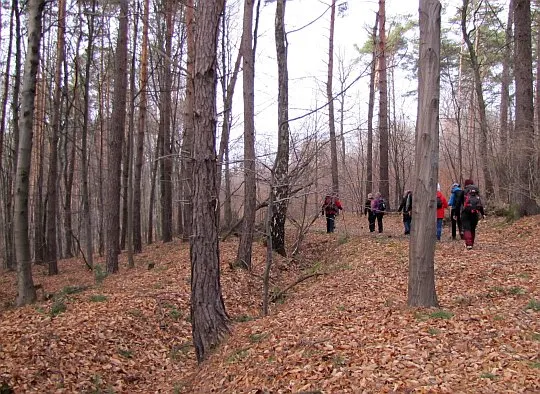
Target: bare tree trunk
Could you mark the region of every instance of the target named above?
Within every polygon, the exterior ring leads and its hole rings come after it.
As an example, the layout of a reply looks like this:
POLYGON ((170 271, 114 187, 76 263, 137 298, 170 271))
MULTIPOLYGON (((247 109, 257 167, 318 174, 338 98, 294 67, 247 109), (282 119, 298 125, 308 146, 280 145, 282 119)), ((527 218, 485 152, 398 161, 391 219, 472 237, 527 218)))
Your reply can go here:
POLYGON ((128 21, 128 0, 120 0, 120 13, 118 19, 119 27, 115 61, 113 105, 112 115, 113 119, 108 142, 107 198, 107 203, 105 207, 107 219, 106 224, 106 269, 108 273, 118 273, 118 267, 120 219, 120 194, 122 146, 125 130, 125 117, 127 90, 127 53, 128 21))
POLYGON ((56 225, 58 201, 57 190, 58 166, 58 146, 61 110, 62 78, 62 70, 64 59, 66 2, 63 0, 58 0, 58 20, 56 56, 53 101, 53 115, 51 127, 51 132, 49 152, 49 168, 47 186, 47 209, 46 232, 46 245, 45 260, 48 265, 49 275, 58 275, 57 250, 57 229, 56 225))
POLYGON ((142 253, 142 235, 141 212, 142 208, 141 195, 141 187, 142 171, 144 151, 144 139, 146 127, 147 107, 148 60, 148 39, 149 17, 149 0, 144 0, 144 9, 140 69, 140 96, 138 125, 135 166, 133 194, 133 243, 134 253, 142 253))
POLYGON ((420 0, 419 16, 420 28, 418 107, 416 138, 414 198, 413 211, 414 223, 413 221, 409 253, 408 306, 414 306, 433 307, 438 305, 435 284, 434 264, 436 223, 434 219, 436 207, 435 196, 438 173, 440 73, 440 51, 441 3, 436 0, 420 0))
POLYGON ((86 259, 89 266, 93 268, 93 247, 92 224, 92 215, 90 195, 88 183, 89 182, 88 167, 88 133, 90 113, 90 80, 93 55, 94 35, 94 25, 96 9, 96 4, 97 0, 93 0, 88 19, 88 31, 86 55, 86 59, 84 83, 84 114, 81 141, 81 166, 82 188, 83 229, 85 236, 86 259))
POLYGON ((387 76, 386 57, 385 8, 385 0, 379 0, 379 29, 378 54, 379 98, 378 128, 379 130, 379 190, 384 198, 389 198, 389 170, 388 123, 388 99, 387 76))
POLYGON ((219 28, 219 18, 224 6, 224 0, 207 0, 199 3, 195 39, 196 48, 194 76, 194 106, 197 110, 197 117, 193 111, 194 118, 193 175, 193 223, 190 250, 192 272, 191 279, 191 314, 193 341, 198 362, 202 362, 219 343, 228 330, 227 324, 228 318, 225 308, 221 289, 218 226, 218 203, 216 149, 215 145, 216 135, 216 86, 215 82, 216 69, 217 43, 219 28))
POLYGON ((132 49, 131 69, 130 78, 130 113, 127 144, 128 144, 127 167, 128 171, 127 188, 127 218, 126 223, 127 235, 126 233, 127 243, 128 268, 134 268, 135 266, 134 260, 133 235, 133 197, 134 193, 133 188, 133 173, 134 151, 133 146, 134 142, 135 116, 135 109, 136 85, 135 81, 136 69, 136 53, 138 33, 138 24, 139 16, 137 13, 134 18, 132 49))
MULTIPOLYGON (((12 181, 11 173, 13 169, 7 163, 4 167, 3 155, 4 139, 7 111, 7 105, 9 94, 10 77, 12 51, 13 49, 14 27, 16 16, 18 12, 17 3, 15 0, 11 12, 9 28, 9 39, 6 57, 7 61, 5 73, 4 88, 1 107, 0 130, 0 176, 5 171, 5 177, 2 177, 2 190, 3 194, 2 199, 3 201, 2 206, 4 217, 4 249, 5 251, 3 263, 3 268, 10 270, 15 269, 15 263, 13 254, 12 207, 11 185, 12 181)), ((18 97, 13 97, 12 101, 17 108, 18 106, 18 97)), ((17 123, 18 119, 16 117, 13 124, 17 123)), ((16 62, 18 57, 16 53, 16 62)), ((14 156, 8 153, 8 156, 14 156)))
POLYGON ((171 126, 171 94, 172 88, 171 65, 172 50, 173 18, 174 10, 172 0, 163 0, 165 16, 166 26, 165 42, 163 62, 163 80, 160 98, 160 132, 163 135, 161 148, 160 167, 160 183, 161 223, 161 237, 163 242, 172 242, 172 167, 171 126))
POLYGON ((275 197, 272 198, 273 204, 272 204, 270 228, 271 232, 272 248, 282 256, 286 256, 285 241, 285 225, 289 195, 289 144, 288 101, 288 79, 287 48, 285 28, 285 0, 277 0, 275 23, 275 32, 276 50, 278 66, 278 82, 279 86, 278 95, 278 148, 273 170, 272 183, 271 193, 275 193, 275 197))
POLYGON ((329 42, 328 64, 326 89, 328 104, 329 118, 328 116, 331 159, 331 165, 332 187, 333 192, 339 193, 339 178, 338 169, 337 146, 335 127, 334 100, 333 99, 333 68, 334 46, 334 38, 335 16, 336 0, 332 0, 331 7, 329 42))
POLYGON ((255 141, 254 118, 254 67, 253 38, 253 16, 254 0, 245 0, 244 4, 243 31, 241 49, 243 53, 243 86, 244 108, 244 217, 242 224, 242 231, 237 254, 237 263, 247 269, 251 269, 252 246, 256 209, 256 190, 255 141))
POLYGON ((193 192, 192 187, 193 182, 192 177, 193 164, 192 158, 194 134, 193 115, 194 109, 193 105, 194 97, 193 85, 194 75, 195 39, 195 25, 194 0, 187 0, 185 17, 186 21, 187 61, 186 90, 185 105, 184 128, 181 151, 182 195, 183 230, 182 239, 188 242, 192 231, 192 204, 191 197, 193 192))
POLYGON ((225 167, 225 188, 224 211, 223 221, 228 230, 233 221, 232 214, 232 206, 229 157, 229 145, 232 117, 232 106, 235 88, 240 66, 242 59, 242 51, 239 50, 230 79, 226 76, 230 73, 226 69, 227 61, 226 56, 227 52, 226 45, 228 36, 226 30, 226 18, 222 16, 222 27, 221 32, 222 36, 222 63, 224 68, 222 81, 223 101, 224 105, 223 114, 223 122, 218 157, 218 186, 221 190, 223 167, 225 167))
POLYGON ((487 199, 492 198, 494 190, 489 166, 488 149, 488 128, 481 76, 480 71, 480 65, 477 57, 477 53, 473 44, 467 31, 467 13, 469 2, 469 0, 463 0, 461 24, 463 37, 467 46, 474 75, 474 84, 478 107, 480 126, 480 137, 479 146, 482 169, 482 174, 484 178, 485 186, 485 195, 487 199))
POLYGON ((375 91, 375 78, 377 63, 377 34, 379 17, 378 12, 375 17, 375 22, 372 33, 373 47, 370 77, 369 90, 368 115, 367 134, 367 153, 366 176, 366 193, 368 194, 373 191, 373 121, 374 113, 375 91))
POLYGON ((519 206, 515 206, 520 216, 537 214, 540 210, 533 196, 531 188, 531 180, 534 168, 534 126, 532 58, 531 17, 530 0, 515 0, 514 16, 515 34, 515 60, 516 98, 516 111, 514 149, 514 158, 517 171, 512 190, 512 199, 519 206))
POLYGON ((34 233, 34 261, 41 265, 45 260, 45 222, 46 218, 43 195, 43 181, 45 150, 45 132, 44 128, 45 122, 45 99, 46 89, 43 70, 40 77, 40 71, 38 68, 38 74, 36 82, 36 93, 34 114, 35 120, 33 124, 33 149, 31 161, 33 168, 37 169, 35 179, 33 182, 33 187, 29 190, 33 190, 33 203, 34 233))
POLYGON ((45 4, 45 0, 29 0, 28 7, 28 49, 25 62, 22 90, 21 109, 22 115, 19 121, 20 139, 18 147, 18 155, 16 176, 15 217, 14 223, 15 237, 15 245, 17 264, 17 287, 18 293, 16 304, 20 306, 34 302, 37 298, 32 276, 29 234, 29 220, 28 209, 29 187, 31 164, 33 127, 37 73, 40 60, 40 45, 43 9, 45 4))

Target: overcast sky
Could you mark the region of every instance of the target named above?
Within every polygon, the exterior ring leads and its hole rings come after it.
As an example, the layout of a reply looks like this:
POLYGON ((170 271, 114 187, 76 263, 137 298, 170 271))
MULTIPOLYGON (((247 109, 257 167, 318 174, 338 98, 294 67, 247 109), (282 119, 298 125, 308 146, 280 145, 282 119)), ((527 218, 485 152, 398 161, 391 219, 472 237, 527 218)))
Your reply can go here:
MULTIPOLYGON (((289 92, 290 119, 295 118, 323 104, 326 100, 325 93, 328 53, 328 38, 330 15, 329 6, 331 0, 286 0, 286 27, 288 44, 289 92), (293 31, 309 24, 310 25, 293 33, 293 31)), ((261 6, 260 22, 257 47, 255 99, 256 111, 256 130, 258 145, 269 139, 275 139, 277 124, 277 68, 274 35, 275 2, 261 6)), ((368 32, 373 26, 379 1, 350 0, 346 1, 337 0, 337 5, 347 2, 347 12, 336 16, 335 33, 335 54, 341 53, 347 65, 358 56, 355 45, 362 46, 368 38, 368 32)), ((357 102, 356 108, 349 113, 350 123, 358 123, 367 110, 367 87, 369 83, 368 75, 358 80, 349 90, 350 102, 357 102)), ((418 19, 418 1, 410 0, 387 0, 386 5, 387 21, 398 15, 409 14, 418 19)), ((415 90, 418 83, 400 78, 398 95, 410 90, 415 90)), ((242 114, 241 78, 235 99, 235 114, 242 114)), ((353 69, 349 78, 351 82, 359 77, 365 67, 359 66, 353 69)), ((334 93, 339 91, 337 80, 337 60, 334 64, 334 93)), ((233 134, 237 136, 241 134, 242 122, 241 116, 233 134)), ((453 6, 447 10, 454 15, 458 0, 452 0, 453 6)), ((292 130, 300 128, 302 120, 290 124, 292 130)), ((412 103, 404 103, 410 108, 412 103)))

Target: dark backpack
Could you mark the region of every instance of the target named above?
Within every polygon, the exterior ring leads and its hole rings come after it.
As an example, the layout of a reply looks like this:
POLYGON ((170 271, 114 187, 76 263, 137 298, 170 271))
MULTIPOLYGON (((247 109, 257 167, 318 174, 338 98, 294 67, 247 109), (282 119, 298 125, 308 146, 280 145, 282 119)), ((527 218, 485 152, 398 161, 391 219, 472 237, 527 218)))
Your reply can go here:
POLYGON ((386 209, 386 204, 383 198, 381 198, 380 200, 379 198, 378 207, 378 211, 384 212, 386 209))
POLYGON ((463 212, 472 213, 472 214, 479 213, 482 207, 482 203, 481 199, 479 195, 479 191, 476 187, 472 187, 465 191, 463 207, 463 212))
POLYGON ((443 207, 443 203, 441 198, 437 196, 437 209, 439 209, 443 207))

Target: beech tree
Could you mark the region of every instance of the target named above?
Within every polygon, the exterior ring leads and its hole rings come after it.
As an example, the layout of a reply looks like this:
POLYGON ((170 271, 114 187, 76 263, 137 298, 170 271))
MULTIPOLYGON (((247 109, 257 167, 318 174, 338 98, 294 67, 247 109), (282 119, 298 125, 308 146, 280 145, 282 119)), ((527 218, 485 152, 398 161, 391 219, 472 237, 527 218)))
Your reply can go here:
POLYGON ((18 155, 16 175, 16 187, 14 224, 15 236, 15 246, 17 265, 17 286, 18 294, 16 302, 18 307, 35 301, 36 295, 32 276, 30 243, 29 236, 29 218, 28 203, 34 120, 35 98, 38 68, 40 60, 40 49, 42 21, 42 17, 45 4, 45 0, 28 0, 28 39, 22 86, 21 109, 21 115, 19 123, 20 138, 18 148, 18 155))
POLYGON ((190 247, 191 269, 191 301, 190 305, 193 339, 198 363, 202 362, 211 350, 216 347, 228 329, 227 325, 228 319, 221 290, 218 228, 219 196, 217 187, 216 136, 216 83, 217 43, 219 31, 219 20, 224 7, 224 0, 206 0, 200 2, 197 9, 197 22, 195 30, 194 87, 194 110, 191 114, 193 118, 194 132, 193 159, 193 223, 190 247))
POLYGON ((420 0, 419 14, 420 30, 420 40, 418 82, 418 109, 416 131, 415 171, 415 181, 413 189, 414 202, 413 207, 413 220, 409 252, 408 306, 438 306, 435 284, 434 264, 436 223, 435 219, 436 201, 436 188, 438 172, 440 72, 440 31, 441 21, 440 17, 441 5, 438 0, 420 0))
POLYGON ((379 191, 385 199, 389 198, 390 191, 389 178, 389 149, 388 110, 388 95, 387 78, 386 55, 386 36, 385 25, 386 19, 385 4, 385 0, 379 0, 379 21, 378 26, 379 30, 378 49, 378 72, 379 102, 378 121, 379 143, 379 191))

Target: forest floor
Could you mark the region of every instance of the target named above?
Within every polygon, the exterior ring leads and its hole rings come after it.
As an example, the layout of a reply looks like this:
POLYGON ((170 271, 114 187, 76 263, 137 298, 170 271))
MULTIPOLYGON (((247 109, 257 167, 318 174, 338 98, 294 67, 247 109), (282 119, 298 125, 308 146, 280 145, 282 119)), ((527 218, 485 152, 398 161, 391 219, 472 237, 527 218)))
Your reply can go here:
POLYGON ((271 284, 274 293, 310 272, 322 274, 302 281, 271 307, 269 316, 261 318, 262 284, 265 248, 261 241, 254 244, 253 273, 231 268, 237 246, 236 238, 221 243, 222 283, 226 307, 231 319, 231 333, 202 366, 196 366, 189 316, 190 269, 188 244, 177 242, 149 245, 135 260, 137 268, 128 270, 123 253, 120 273, 95 284, 93 275, 78 258, 60 261, 60 276, 48 277, 43 267, 34 267, 34 279, 52 299, 19 309, 11 306, 15 296, 15 273, 3 273, 0 278, 0 389, 10 387, 17 393, 35 392, 44 393, 348 393, 374 392, 491 393, 540 393, 540 217, 526 218, 511 224, 497 217, 480 222, 475 250, 466 251, 461 241, 451 241, 447 227, 436 249, 436 282, 440 308, 422 309, 407 307, 408 239, 403 235, 400 216, 388 215, 384 234, 369 234, 364 217, 339 219, 336 234, 326 234, 322 217, 305 240, 303 257, 294 263, 276 258, 271 284))

